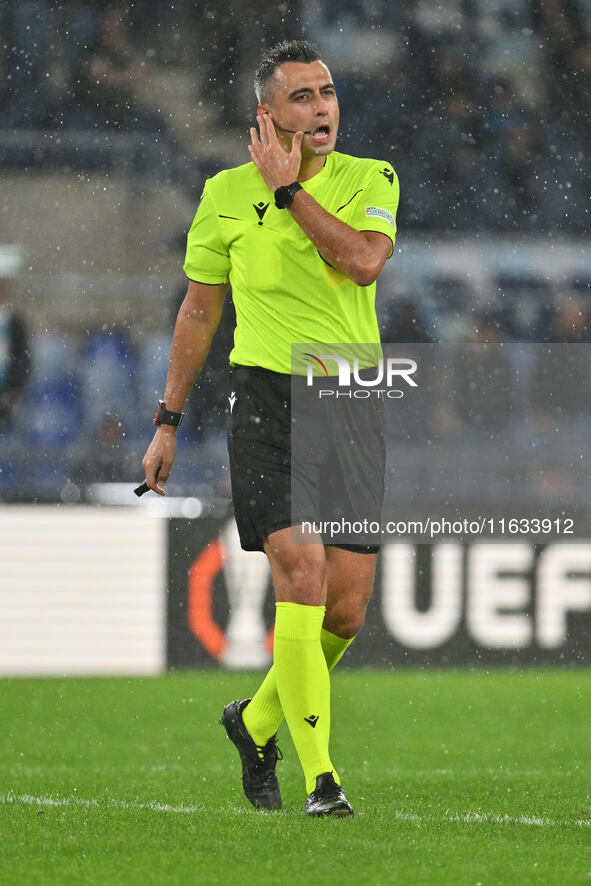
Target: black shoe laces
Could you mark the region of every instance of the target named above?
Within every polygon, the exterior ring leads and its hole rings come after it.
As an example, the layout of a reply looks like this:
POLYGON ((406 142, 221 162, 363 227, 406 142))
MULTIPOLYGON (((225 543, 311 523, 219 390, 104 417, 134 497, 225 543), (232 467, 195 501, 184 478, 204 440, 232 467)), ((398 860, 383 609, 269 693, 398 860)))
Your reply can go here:
POLYGON ((276 735, 269 740, 265 746, 254 745, 257 754, 247 761, 244 761, 248 774, 257 775, 260 779, 261 775, 261 770, 264 774, 262 779, 265 783, 270 779, 274 779, 274 772, 277 761, 283 759, 283 755, 277 744, 277 739, 276 735))
POLYGON ((265 768, 274 768, 278 760, 283 760, 283 755, 277 744, 277 738, 274 734, 265 746, 256 746, 258 756, 259 760, 265 768))

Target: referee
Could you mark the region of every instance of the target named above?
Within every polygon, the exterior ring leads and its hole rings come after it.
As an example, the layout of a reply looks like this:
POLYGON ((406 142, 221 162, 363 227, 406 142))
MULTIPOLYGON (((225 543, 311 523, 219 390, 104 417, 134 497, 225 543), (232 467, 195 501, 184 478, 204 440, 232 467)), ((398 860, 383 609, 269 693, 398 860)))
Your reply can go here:
POLYGON ((315 47, 305 40, 280 43, 264 55, 255 75, 258 129, 251 127, 250 163, 221 172, 208 181, 188 236, 185 271, 190 283, 176 320, 165 393, 156 417, 157 429, 143 460, 147 485, 162 496, 176 453, 176 432, 184 404, 205 361, 219 321, 227 285, 231 283, 237 318, 231 360, 229 447, 234 511, 243 549, 265 551, 270 563, 276 596, 274 663, 253 698, 228 703, 220 720, 240 754, 244 793, 255 807, 278 808, 282 803, 277 776, 277 729, 285 716, 304 772, 307 796, 305 812, 310 815, 354 815, 329 754, 330 712, 329 674, 360 630, 371 592, 378 546, 327 544, 318 536, 313 543, 297 544, 292 540, 290 490, 290 401, 291 343, 380 343, 375 307, 376 278, 393 250, 399 190, 396 173, 387 162, 350 156, 335 151, 340 111, 331 75, 315 47))

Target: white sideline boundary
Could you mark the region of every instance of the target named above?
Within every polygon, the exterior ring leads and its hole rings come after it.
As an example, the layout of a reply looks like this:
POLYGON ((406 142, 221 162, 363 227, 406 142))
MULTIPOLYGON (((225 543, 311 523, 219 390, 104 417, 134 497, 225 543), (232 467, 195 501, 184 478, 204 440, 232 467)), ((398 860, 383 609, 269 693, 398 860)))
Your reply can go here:
MULTIPOLYGON (((145 810, 175 814, 189 815, 206 812, 206 806, 186 805, 174 805, 152 801, 145 802, 120 800, 112 798, 85 798, 74 796, 67 797, 35 796, 28 794, 19 794, 9 793, 0 796, 0 805, 15 805, 20 803, 40 807, 107 808, 145 810)), ((545 817, 524 815, 520 816, 512 816, 505 814, 478 812, 452 813, 448 811, 442 816, 425 816, 396 810, 392 815, 397 820, 421 823, 441 821, 471 824, 520 825, 544 827, 576 826, 582 828, 591 828, 591 819, 580 819, 558 820, 545 817)), ((239 811, 252 811, 241 807, 239 811)))
POLYGON ((34 796, 27 794, 20 795, 9 793, 0 797, 0 805, 11 805, 19 803, 43 807, 55 807, 108 808, 142 810, 179 814, 192 814, 204 811, 205 807, 190 805, 173 805, 157 802, 144 802, 119 800, 112 798, 85 798, 73 796, 61 798, 46 796, 34 796))

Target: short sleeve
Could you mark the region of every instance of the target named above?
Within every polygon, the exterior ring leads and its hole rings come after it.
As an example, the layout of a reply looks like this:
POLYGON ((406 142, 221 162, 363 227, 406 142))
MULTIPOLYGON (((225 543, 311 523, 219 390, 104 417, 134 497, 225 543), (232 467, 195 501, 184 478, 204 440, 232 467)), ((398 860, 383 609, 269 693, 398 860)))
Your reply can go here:
POLYGON ((371 172, 367 183, 360 196, 351 224, 357 231, 377 231, 385 234, 391 239, 393 248, 396 234, 396 215, 399 199, 399 184, 397 174, 389 163, 380 163, 375 165, 371 172))
POLYGON ((209 182, 206 182, 202 197, 187 237, 187 245, 184 272, 190 280, 211 284, 223 284, 229 281, 230 261, 228 249, 221 239, 217 211, 209 189, 209 182))

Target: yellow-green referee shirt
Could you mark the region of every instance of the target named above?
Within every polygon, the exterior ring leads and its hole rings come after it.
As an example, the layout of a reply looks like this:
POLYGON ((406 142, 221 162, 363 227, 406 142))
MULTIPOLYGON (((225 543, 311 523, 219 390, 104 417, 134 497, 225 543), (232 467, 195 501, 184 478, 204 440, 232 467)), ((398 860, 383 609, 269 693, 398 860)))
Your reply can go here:
MULTIPOLYGON (((185 272, 190 280, 211 284, 231 283, 237 319, 230 363, 265 368, 284 373, 291 372, 291 344, 296 342, 373 343, 380 341, 375 308, 376 283, 366 287, 358 286, 344 274, 330 267, 287 210, 276 209, 272 195, 255 165, 251 163, 223 171, 207 181, 200 204, 188 235, 185 272)), ((321 171, 301 185, 327 211, 359 231, 379 231, 395 241, 399 188, 397 175, 388 163, 332 152, 321 171)))

